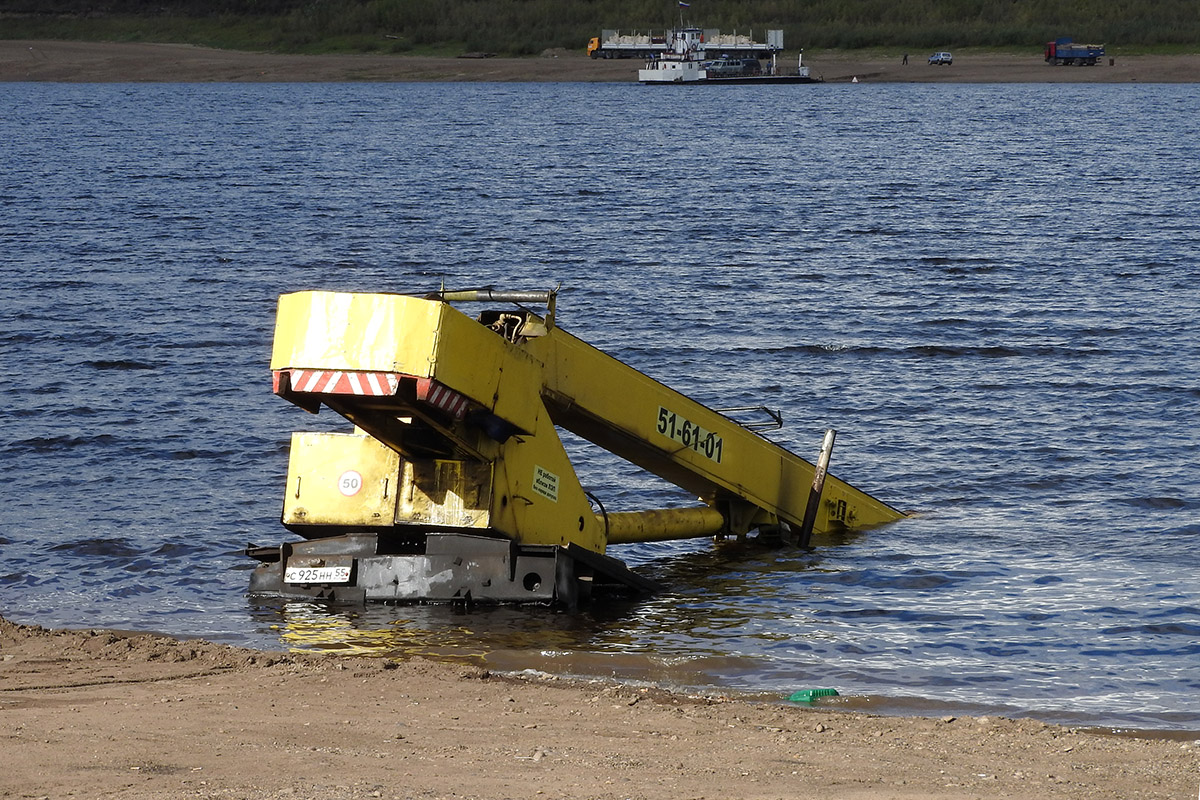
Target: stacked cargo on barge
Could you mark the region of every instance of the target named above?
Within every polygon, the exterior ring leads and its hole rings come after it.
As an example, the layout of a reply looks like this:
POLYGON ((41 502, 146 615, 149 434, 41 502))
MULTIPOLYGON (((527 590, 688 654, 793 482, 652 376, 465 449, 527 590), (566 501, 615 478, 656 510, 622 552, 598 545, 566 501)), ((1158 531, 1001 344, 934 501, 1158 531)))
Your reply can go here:
POLYGON ((586 50, 592 58, 635 58, 644 60, 662 57, 672 52, 674 48, 673 43, 681 30, 690 31, 698 44, 701 59, 721 56, 766 60, 778 55, 783 49, 783 30, 768 30, 766 43, 754 41, 753 34, 723 33, 718 29, 702 29, 698 27, 681 27, 675 29, 645 34, 637 33, 622 33, 616 29, 603 30, 601 37, 592 37, 586 50))

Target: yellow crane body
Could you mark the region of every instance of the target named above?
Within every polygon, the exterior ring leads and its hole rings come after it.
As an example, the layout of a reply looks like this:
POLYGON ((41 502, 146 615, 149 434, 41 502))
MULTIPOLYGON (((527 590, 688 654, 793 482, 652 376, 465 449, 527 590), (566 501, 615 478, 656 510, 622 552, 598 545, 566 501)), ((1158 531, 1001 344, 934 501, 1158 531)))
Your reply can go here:
POLYGON ((246 551, 262 562, 251 579, 251 592, 347 601, 558 602, 574 605, 602 587, 646 592, 654 587, 605 552, 608 545, 686 538, 744 536, 755 529, 806 543, 810 533, 879 525, 904 515, 786 450, 719 411, 706 407, 555 326, 555 293, 504 293, 485 290, 429 296, 308 291, 284 295, 279 301, 271 364, 275 393, 314 414, 326 406, 354 424, 352 432, 293 434, 281 522, 305 541, 246 551), (561 427, 696 495, 697 506, 630 512, 609 511, 582 487, 557 431, 561 427), (451 304, 468 301, 514 304, 470 317, 451 304), (540 316, 524 306, 538 303, 549 309, 540 316))

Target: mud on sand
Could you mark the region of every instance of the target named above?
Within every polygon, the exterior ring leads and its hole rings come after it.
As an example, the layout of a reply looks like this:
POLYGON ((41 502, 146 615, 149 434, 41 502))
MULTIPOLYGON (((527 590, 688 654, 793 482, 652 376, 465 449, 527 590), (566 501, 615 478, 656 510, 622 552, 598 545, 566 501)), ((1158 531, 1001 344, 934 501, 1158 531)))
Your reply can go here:
MULTIPOLYGON (((123 82, 173 82, 526 81, 635 82, 639 60, 591 60, 581 51, 556 50, 534 58, 438 58, 392 55, 283 55, 222 50, 175 44, 0 40, 0 81, 123 82)), ((890 56, 835 52, 806 54, 805 61, 813 73, 829 82, 859 82, 1020 83, 1050 83, 1200 82, 1200 55, 1158 56, 1121 56, 1095 67, 1050 67, 1043 62, 1041 53, 1033 49, 1026 55, 959 52, 951 66, 929 66, 925 54, 909 53, 909 65, 902 64, 902 52, 890 56)), ((788 69, 795 67, 795 54, 788 54, 780 61, 788 69)))
POLYGON ((1120 737, 1002 718, 895 718, 670 692, 538 675, 517 677, 443 663, 264 652, 145 634, 92 630, 46 630, 0 620, 0 741, 6 758, 0 777, 2 797, 239 798, 251 800, 282 798, 763 798, 834 797, 852 800, 939 798, 1160 798, 1195 798, 1200 784, 1200 741, 1120 737))

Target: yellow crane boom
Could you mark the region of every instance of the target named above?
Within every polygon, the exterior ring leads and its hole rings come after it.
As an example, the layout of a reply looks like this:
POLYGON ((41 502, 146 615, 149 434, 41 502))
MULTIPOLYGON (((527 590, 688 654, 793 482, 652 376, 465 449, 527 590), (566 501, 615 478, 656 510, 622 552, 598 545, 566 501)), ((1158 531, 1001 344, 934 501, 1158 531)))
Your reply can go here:
POLYGON ((555 293, 472 291, 429 296, 303 292, 280 297, 271 365, 276 393, 315 414, 324 405, 355 423, 354 433, 296 433, 292 442, 282 523, 308 541, 246 551, 264 561, 251 580, 251 592, 353 600, 577 602, 598 586, 651 587, 604 551, 609 544, 707 536, 741 536, 754 529, 801 534, 881 524, 902 514, 723 415, 650 378, 554 325, 555 293), (558 437, 560 426, 697 495, 701 504, 688 508, 608 513, 594 510, 558 437), (546 305, 544 317, 521 306, 486 310, 473 319, 450 304, 463 301, 546 305))

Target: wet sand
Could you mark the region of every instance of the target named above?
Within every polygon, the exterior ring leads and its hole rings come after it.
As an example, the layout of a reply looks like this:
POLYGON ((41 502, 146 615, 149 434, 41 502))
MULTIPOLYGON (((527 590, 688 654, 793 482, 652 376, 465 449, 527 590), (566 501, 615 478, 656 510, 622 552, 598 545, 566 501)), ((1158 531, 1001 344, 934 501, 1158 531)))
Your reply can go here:
POLYGON ((841 800, 1005 798, 1020 800, 1186 800, 1200 789, 1200 742, 1191 737, 1140 738, 1066 729, 1026 719, 980 718, 902 718, 672 692, 540 675, 494 675, 478 668, 431 662, 260 652, 197 641, 97 630, 59 631, 16 625, 0 618, 0 740, 6 763, 0 774, 0 797, 238 798, 244 800, 291 798, 644 798, 648 799, 837 797, 841 800))
MULTIPOLYGON (((174 44, 0 40, 0 81, 123 82, 171 82, 538 81, 635 82, 640 61, 591 59, 582 52, 559 51, 534 58, 443 58, 373 55, 301 56, 229 51, 174 44)), ((952 66, 931 66, 924 62, 927 54, 910 54, 909 65, 903 65, 901 52, 889 57, 839 53, 814 53, 805 57, 813 75, 829 82, 884 82, 1039 83, 1054 82, 1155 83, 1200 82, 1200 55, 1118 57, 1093 67, 1050 67, 1043 62, 1040 52, 1018 55, 957 53, 952 66)), ((793 55, 780 62, 788 69, 794 69, 793 55)))

